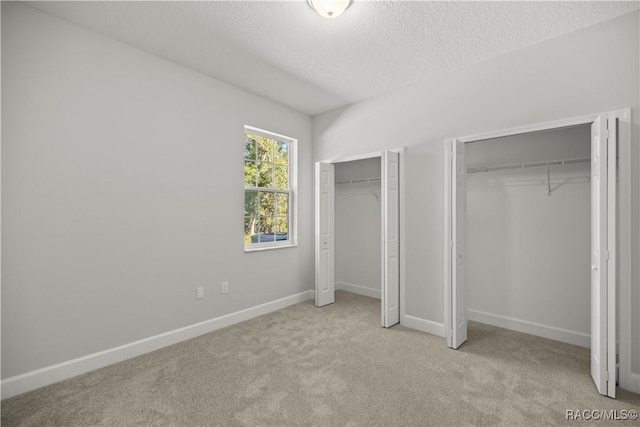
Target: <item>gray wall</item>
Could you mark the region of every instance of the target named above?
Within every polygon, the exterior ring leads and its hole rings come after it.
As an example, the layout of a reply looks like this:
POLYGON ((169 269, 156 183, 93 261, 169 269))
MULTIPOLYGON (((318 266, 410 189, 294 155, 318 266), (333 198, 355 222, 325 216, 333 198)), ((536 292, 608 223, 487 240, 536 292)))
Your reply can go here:
POLYGON ((20 4, 2 1, 2 377, 5 378, 165 332, 313 288, 311 131, 310 117, 20 4), (299 139, 299 247, 252 253, 243 252, 243 126, 247 124, 299 139), (222 281, 230 281, 230 293, 222 297, 218 291, 222 281), (205 300, 195 300, 195 287, 205 286, 205 300))
POLYGON ((373 290, 379 296, 381 288, 381 208, 380 199, 381 181, 338 184, 341 182, 376 177, 380 177, 381 171, 381 158, 373 158, 335 164, 335 179, 337 183, 335 187, 335 270, 336 282, 350 284, 373 290))
POLYGON ((640 196, 640 153, 638 149, 639 99, 639 16, 636 12, 454 72, 369 100, 319 115, 313 118, 314 160, 328 159, 404 146, 408 147, 405 157, 406 211, 406 257, 406 314, 439 323, 443 323, 443 142, 445 138, 470 135, 623 108, 632 107, 631 183, 632 229, 620 231, 632 235, 632 251, 626 254, 632 260, 633 342, 633 371, 640 374, 640 292, 639 288, 640 196))
MULTIPOLYGON (((524 321, 572 332, 572 337, 587 347, 590 341, 583 335, 590 335, 591 238, 590 225, 591 214, 590 199, 590 163, 550 167, 552 194, 548 195, 547 168, 518 169, 467 174, 466 283, 465 298, 467 309, 483 312, 488 321, 500 323, 502 317, 524 321)), ((583 158, 590 159, 590 125, 580 127, 530 134, 466 144, 467 161, 469 166, 507 165, 511 164, 583 158)), ((555 329, 546 329, 550 333, 555 333, 555 329)))

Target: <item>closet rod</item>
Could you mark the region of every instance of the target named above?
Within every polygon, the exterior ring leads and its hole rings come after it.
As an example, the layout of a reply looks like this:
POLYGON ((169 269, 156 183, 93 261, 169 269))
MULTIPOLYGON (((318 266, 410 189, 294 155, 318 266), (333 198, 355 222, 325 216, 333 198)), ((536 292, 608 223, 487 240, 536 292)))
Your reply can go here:
POLYGON ((357 179, 342 181, 336 181, 336 184, 347 184, 365 182, 371 182, 380 181, 382 177, 374 177, 372 178, 367 178, 357 179))
POLYGON ((467 169, 467 173, 490 172, 492 171, 531 168, 544 167, 568 165, 574 164, 585 163, 590 163, 592 159, 588 158, 581 158, 579 159, 572 159, 562 160, 543 162, 536 162, 516 164, 500 166, 476 167, 471 167, 467 169))

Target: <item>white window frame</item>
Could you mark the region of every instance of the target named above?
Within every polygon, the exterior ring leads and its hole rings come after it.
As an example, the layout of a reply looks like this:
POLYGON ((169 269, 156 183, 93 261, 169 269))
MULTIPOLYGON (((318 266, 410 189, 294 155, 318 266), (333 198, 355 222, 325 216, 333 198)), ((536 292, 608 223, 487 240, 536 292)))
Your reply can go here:
MULTIPOLYGON (((289 151, 288 176, 289 190, 284 190, 244 186, 242 200, 244 213, 245 193, 247 190, 272 192, 277 193, 285 193, 289 195, 288 199, 289 203, 288 210, 288 223, 289 227, 287 240, 244 244, 244 252, 251 252, 292 247, 297 246, 297 184, 298 172, 297 167, 298 163, 297 154, 297 139, 254 127, 246 125, 244 127, 244 136, 249 133, 275 140, 288 143, 289 151)), ((243 243, 244 241, 244 214, 243 216, 243 243)), ((244 146, 244 137, 243 139, 243 148, 244 146)), ((242 162, 244 163, 244 154, 242 162)))

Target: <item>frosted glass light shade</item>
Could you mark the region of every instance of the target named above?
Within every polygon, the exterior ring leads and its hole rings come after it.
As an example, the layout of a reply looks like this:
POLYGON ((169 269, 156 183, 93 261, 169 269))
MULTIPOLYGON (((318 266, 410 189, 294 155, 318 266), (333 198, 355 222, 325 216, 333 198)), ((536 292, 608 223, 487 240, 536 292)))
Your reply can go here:
POLYGON ((329 18, 334 18, 339 16, 349 7, 353 0, 308 0, 309 5, 319 14, 324 17, 329 18))

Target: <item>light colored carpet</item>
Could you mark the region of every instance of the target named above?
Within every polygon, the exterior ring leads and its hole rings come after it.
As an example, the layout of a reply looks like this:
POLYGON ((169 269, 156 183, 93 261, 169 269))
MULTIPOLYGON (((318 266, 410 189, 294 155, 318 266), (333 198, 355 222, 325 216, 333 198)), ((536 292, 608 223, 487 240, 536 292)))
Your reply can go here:
MULTIPOLYGON (((593 422, 565 420, 565 410, 640 409, 640 396, 618 389, 619 398, 615 400, 597 395, 589 374, 589 354, 587 349, 471 322, 468 342, 457 351, 447 349, 443 339, 399 326, 384 330, 379 325, 379 300, 339 291, 334 305, 318 309, 309 301, 145 355, 3 401, 1 418, 3 426, 148 425, 198 426, 269 425, 279 426, 310 425, 350 426, 441 425, 589 425, 593 422)), ((638 425, 638 421, 609 421, 615 425, 638 425)))

